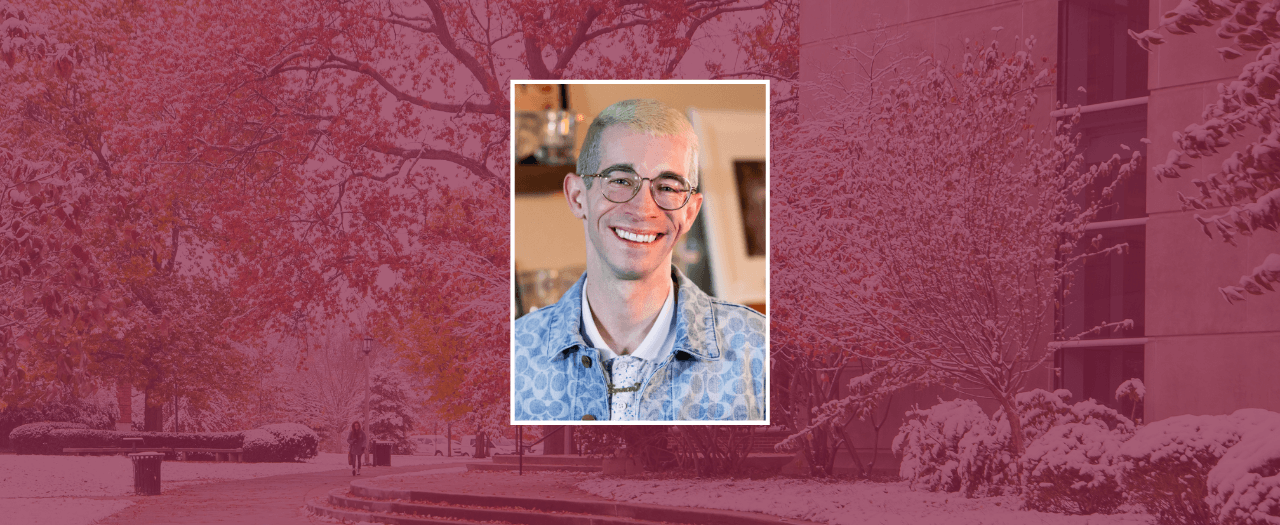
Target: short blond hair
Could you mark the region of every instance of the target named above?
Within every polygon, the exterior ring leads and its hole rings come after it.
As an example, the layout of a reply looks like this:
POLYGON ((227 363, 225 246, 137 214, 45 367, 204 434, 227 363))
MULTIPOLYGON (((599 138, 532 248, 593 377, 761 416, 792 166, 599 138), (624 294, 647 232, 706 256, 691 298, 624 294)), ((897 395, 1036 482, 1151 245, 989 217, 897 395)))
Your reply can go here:
MULTIPOLYGON (((617 102, 607 107, 596 117, 588 128, 576 167, 579 175, 596 174, 600 168, 601 138, 605 130, 612 126, 621 125, 632 131, 658 136, 686 136, 690 144, 688 164, 688 171, 692 187, 697 189, 700 179, 698 168, 699 152, 700 148, 698 138, 690 121, 683 113, 656 100, 648 99, 631 99, 617 102)), ((592 179, 588 178, 585 182, 590 189, 592 179)))

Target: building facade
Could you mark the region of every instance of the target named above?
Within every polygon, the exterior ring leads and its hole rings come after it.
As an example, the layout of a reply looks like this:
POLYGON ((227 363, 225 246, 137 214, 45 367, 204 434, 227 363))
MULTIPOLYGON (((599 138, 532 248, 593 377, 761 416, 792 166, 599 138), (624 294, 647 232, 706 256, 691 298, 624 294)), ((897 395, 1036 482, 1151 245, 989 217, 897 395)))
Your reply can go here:
MULTIPOLYGON (((1214 173, 1229 151, 1199 161, 1179 179, 1156 181, 1151 170, 1173 147, 1173 133, 1199 121, 1204 107, 1216 99, 1218 83, 1233 81, 1251 55, 1225 63, 1216 49, 1230 44, 1214 35, 1216 27, 1203 28, 1198 34, 1171 37, 1148 53, 1127 35, 1158 26, 1161 15, 1178 4, 1178 0, 910 0, 899 2, 816 0, 801 3, 801 76, 808 80, 839 67, 842 46, 869 44, 877 34, 901 35, 901 52, 925 52, 945 60, 969 41, 1015 42, 1033 35, 1037 42, 1033 52, 1054 64, 1057 81, 1051 92, 1040 94, 1044 111, 1035 117, 1038 126, 1079 111, 1082 152, 1088 162, 1099 162, 1130 147, 1147 154, 1146 171, 1123 185, 1104 214, 1089 227, 1089 236, 1101 236, 1103 246, 1127 243, 1127 253, 1090 260, 1078 274, 1055 315, 1053 368, 1038 386, 1071 390, 1074 400, 1092 399, 1150 422, 1182 414, 1222 414, 1249 407, 1280 411, 1280 383, 1273 379, 1280 367, 1280 293, 1270 293, 1230 305, 1217 290, 1252 272, 1268 254, 1280 252, 1280 235, 1270 232, 1239 238, 1235 247, 1204 235, 1190 211, 1184 212, 1177 195, 1196 193, 1191 179, 1214 173), (1114 399, 1115 388, 1128 378, 1141 378, 1146 386, 1146 402, 1136 407, 1114 399), (1082 336, 1090 327, 1128 319, 1134 322, 1127 328, 1082 336)), ((930 406, 945 392, 928 390, 903 394, 880 437, 878 467, 897 465, 886 449, 907 406, 930 406)), ((857 421, 850 428, 862 451, 871 448, 872 435, 857 421)), ((821 110, 822 101, 802 93, 801 116, 821 110)), ((1254 131, 1246 131, 1237 141, 1250 139, 1254 131)))

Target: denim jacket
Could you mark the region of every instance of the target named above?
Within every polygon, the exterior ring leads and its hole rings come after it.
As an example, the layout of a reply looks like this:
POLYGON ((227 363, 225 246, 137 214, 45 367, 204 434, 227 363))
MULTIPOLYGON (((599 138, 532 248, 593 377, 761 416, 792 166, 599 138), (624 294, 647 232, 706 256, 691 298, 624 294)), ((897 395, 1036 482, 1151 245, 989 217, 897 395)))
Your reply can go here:
MULTIPOLYGON (((670 353, 661 356, 642 380, 638 398, 638 421, 683 420, 765 420, 765 372, 767 348, 765 317, 751 308, 710 298, 673 266, 672 275, 676 284, 675 341, 670 353)), ((554 304, 517 319, 514 327, 512 416, 515 421, 551 421, 610 420, 610 407, 604 369, 597 349, 588 346, 582 333, 581 297, 585 275, 554 304)))

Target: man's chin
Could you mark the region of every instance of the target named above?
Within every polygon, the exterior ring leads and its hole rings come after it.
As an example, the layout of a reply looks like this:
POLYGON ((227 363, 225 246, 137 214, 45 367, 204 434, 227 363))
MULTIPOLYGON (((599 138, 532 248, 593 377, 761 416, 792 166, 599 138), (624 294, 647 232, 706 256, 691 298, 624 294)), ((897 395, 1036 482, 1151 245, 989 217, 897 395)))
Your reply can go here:
POLYGON ((616 266, 612 268, 612 274, 615 279, 622 281, 640 281, 650 277, 657 273, 665 273, 667 270, 667 265, 659 263, 654 265, 640 265, 616 266))

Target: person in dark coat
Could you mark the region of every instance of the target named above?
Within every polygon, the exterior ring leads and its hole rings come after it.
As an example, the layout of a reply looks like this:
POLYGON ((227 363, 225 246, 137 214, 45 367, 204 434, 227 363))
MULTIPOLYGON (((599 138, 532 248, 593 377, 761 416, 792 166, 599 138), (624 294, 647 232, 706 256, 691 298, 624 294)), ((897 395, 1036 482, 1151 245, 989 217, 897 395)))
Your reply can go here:
POLYGON ((361 458, 365 451, 366 436, 359 422, 353 422, 347 439, 349 447, 349 463, 353 467, 352 474, 357 476, 361 468, 361 458))

